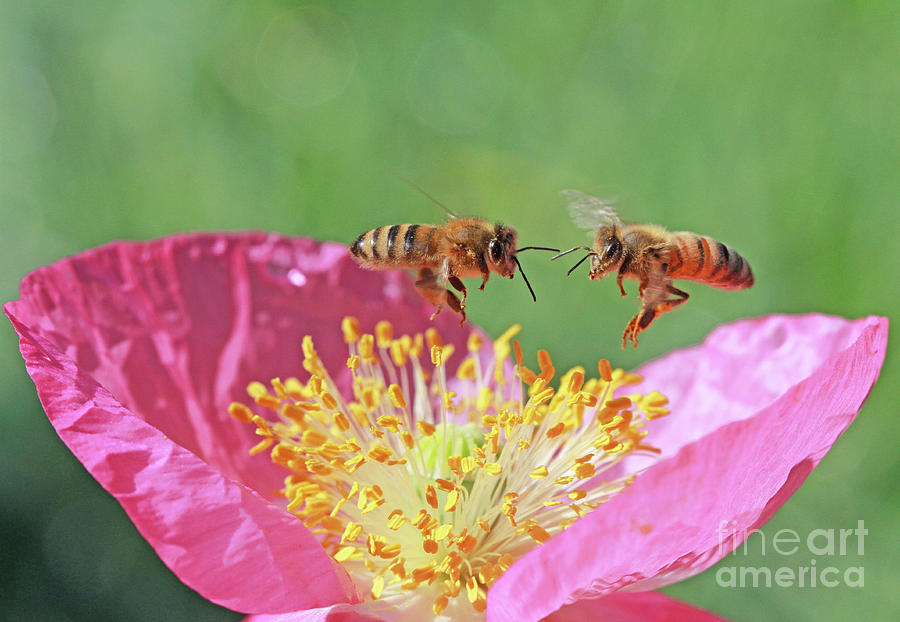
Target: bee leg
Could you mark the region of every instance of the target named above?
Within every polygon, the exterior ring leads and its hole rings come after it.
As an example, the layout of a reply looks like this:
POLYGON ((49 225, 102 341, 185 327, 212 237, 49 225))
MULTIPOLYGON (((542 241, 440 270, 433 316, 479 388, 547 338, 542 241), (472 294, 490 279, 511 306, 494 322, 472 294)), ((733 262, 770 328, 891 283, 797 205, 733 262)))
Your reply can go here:
POLYGON ((673 298, 642 307, 641 311, 631 320, 627 326, 623 335, 623 350, 626 346, 629 339, 633 342, 634 347, 638 347, 637 335, 649 327, 656 317, 672 310, 685 302, 689 299, 689 294, 669 284, 666 287, 668 292, 679 297, 673 298))
POLYGON ((624 291, 623 282, 624 273, 620 270, 617 276, 617 284, 620 290, 623 297, 627 296, 625 289, 624 291))
POLYGON ((449 290, 444 290, 447 304, 452 310, 461 315, 460 326, 464 325, 466 320, 465 306, 453 292, 449 290))
POLYGON ((438 285, 436 276, 433 271, 428 268, 421 268, 418 273, 418 280, 414 283, 420 294, 436 308, 430 319, 433 320, 441 312, 445 296, 446 290, 438 285))
MULTIPOLYGON (((440 313, 445 304, 455 312, 461 315, 461 325, 466 321, 466 315, 464 309, 464 305, 456 295, 451 291, 439 285, 437 276, 430 268, 421 268, 418 273, 418 279, 415 284, 416 288, 425 299, 435 306, 435 310, 429 319, 434 320, 436 316, 440 313)), ((457 277, 452 277, 461 285, 462 285, 457 277)))
POLYGON ((462 281, 456 276, 451 274, 447 276, 447 280, 450 285, 462 294, 461 308, 465 308, 465 304, 467 296, 467 289, 462 281))
POLYGON ((630 320, 626 327, 622 337, 622 349, 626 349, 630 338, 633 342, 635 347, 637 347, 637 338, 636 336, 638 331, 637 324, 641 313, 639 313, 630 320))
POLYGON ((623 334, 622 348, 625 349, 629 340, 633 342, 633 347, 637 348, 638 342, 637 335, 649 327, 657 315, 657 304, 650 306, 644 306, 639 313, 632 318, 628 324, 623 334))
POLYGON ((677 298, 671 299, 664 301, 659 305, 661 308, 661 312, 667 312, 684 303, 689 299, 689 294, 669 284, 666 287, 668 292, 679 297, 677 298))
POLYGON ((480 271, 482 276, 482 281, 480 285, 479 290, 483 291, 485 286, 488 281, 490 273, 489 269, 483 256, 479 256, 478 260, 479 266, 480 271))
POLYGON ((676 288, 670 284, 666 286, 668 292, 679 297, 658 302, 654 306, 654 311, 657 316, 670 311, 687 301, 689 297, 688 293, 676 288))
POLYGON ((645 278, 642 278, 639 282, 639 295, 642 299, 643 298, 644 292, 647 286, 649 281, 645 278))

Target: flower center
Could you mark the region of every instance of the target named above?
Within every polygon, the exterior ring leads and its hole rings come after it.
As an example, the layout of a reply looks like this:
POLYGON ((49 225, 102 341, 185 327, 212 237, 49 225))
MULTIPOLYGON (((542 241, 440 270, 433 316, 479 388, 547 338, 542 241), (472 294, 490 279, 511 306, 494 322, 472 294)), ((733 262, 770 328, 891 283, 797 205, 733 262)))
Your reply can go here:
POLYGON ((271 459, 289 472, 282 490, 288 510, 318 536, 323 547, 375 599, 403 599, 413 590, 429 590, 435 616, 463 596, 477 612, 485 611, 488 588, 517 559, 629 485, 633 474, 602 481, 601 474, 631 452, 659 452, 644 442, 646 421, 667 414, 665 397, 656 392, 613 397, 617 389, 643 379, 599 361, 599 378, 585 379, 584 369, 576 366, 561 377, 558 390, 548 386, 556 371, 544 350, 538 351, 539 374, 524 366, 514 326, 493 344, 493 352, 486 352, 482 338, 473 332, 468 341, 468 354, 457 368, 451 391, 445 364, 454 352, 432 328, 423 335, 394 337, 392 325, 381 321, 373 334, 362 334, 355 318, 345 318, 342 324, 353 379, 352 396, 344 396, 324 368, 310 337, 302 339, 303 366, 311 376, 305 383, 295 378, 250 383, 247 391, 256 405, 274 413, 266 419, 239 402, 229 406, 230 415, 253 425, 263 440, 250 451, 254 454, 271 449, 271 459))

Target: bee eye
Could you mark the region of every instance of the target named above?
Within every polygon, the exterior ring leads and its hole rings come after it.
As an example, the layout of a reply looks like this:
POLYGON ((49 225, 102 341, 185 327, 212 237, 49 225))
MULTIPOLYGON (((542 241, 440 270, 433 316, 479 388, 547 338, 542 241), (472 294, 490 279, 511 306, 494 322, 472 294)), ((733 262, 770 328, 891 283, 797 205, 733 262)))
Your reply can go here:
POLYGON ((498 240, 495 239, 490 241, 489 246, 490 257, 493 262, 497 263, 501 260, 503 250, 501 245, 498 240))
POLYGON ((622 251, 622 246, 620 242, 617 238, 613 237, 608 239, 605 245, 604 251, 604 255, 608 257, 613 258, 617 257, 622 251))

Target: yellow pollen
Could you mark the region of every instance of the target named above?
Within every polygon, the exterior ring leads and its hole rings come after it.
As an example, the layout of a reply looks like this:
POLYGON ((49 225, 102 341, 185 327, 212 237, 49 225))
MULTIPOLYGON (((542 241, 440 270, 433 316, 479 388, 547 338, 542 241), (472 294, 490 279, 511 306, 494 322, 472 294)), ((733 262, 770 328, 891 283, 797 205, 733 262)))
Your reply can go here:
POLYGON ((628 397, 621 397, 610 400, 605 403, 605 407, 608 408, 618 410, 622 410, 631 406, 632 402, 628 397))
POLYGON ((514 350, 514 352, 516 363, 519 367, 522 367, 524 360, 523 354, 518 340, 514 340, 512 343, 514 350))
POLYGON ((543 378, 545 382, 549 382, 553 377, 555 373, 555 369, 552 364, 549 354, 544 350, 538 350, 538 359, 541 372, 539 377, 543 378))
POLYGON ((376 576, 371 590, 371 594, 372 598, 377 600, 383 592, 384 586, 384 577, 385 576, 381 575, 376 576))
POLYGON ((576 394, 580 392, 584 382, 584 373, 577 370, 569 376, 567 389, 568 393, 572 394, 576 394))
POLYGON ((433 605, 433 611, 436 616, 440 616, 443 611, 445 610, 449 603, 448 597, 444 595, 440 595, 435 601, 433 605))
POLYGON ((395 384, 391 384, 388 390, 388 394, 393 405, 399 409, 405 409, 407 404, 402 391, 400 387, 395 384))
POLYGON ((395 416, 391 415, 385 415, 378 418, 377 421, 378 425, 387 429, 392 432, 397 433, 399 429, 401 422, 399 418, 395 416))
POLYGON ((376 324, 375 332, 378 348, 388 348, 393 339, 393 328, 390 322, 382 321, 376 324))
POLYGON ((318 359, 318 355, 313 345, 313 342, 311 337, 307 335, 303 338, 301 342, 301 346, 304 358, 313 360, 318 359))
POLYGON ((229 407, 229 414, 233 417, 244 423, 250 423, 253 415, 252 411, 244 405, 239 403, 232 403, 229 407))
POLYGON ((484 342, 480 334, 476 332, 472 332, 467 341, 467 347, 468 351, 473 353, 478 352, 483 348, 484 342))
POLYGON ((436 491, 434 486, 428 485, 426 489, 425 500, 429 506, 436 509, 438 506, 437 496, 436 491))
POLYGON ((499 475, 502 471, 502 467, 499 463, 494 462, 488 463, 484 465, 484 470, 490 475, 495 476, 499 475))
POLYGON ((668 414, 666 397, 656 392, 641 394, 622 391, 642 379, 600 360, 598 378, 586 378, 584 367, 571 368, 550 386, 556 374, 550 355, 543 349, 537 353, 538 373, 526 369, 520 343, 513 339, 522 327, 513 326, 491 345, 477 332, 468 336, 466 357, 453 369, 449 360, 456 345, 444 342, 433 326, 423 334, 396 336, 392 324, 380 321, 370 333, 362 333, 357 319, 345 318, 340 327, 349 351, 345 364, 353 379, 344 386, 331 379, 309 336, 301 341, 304 368, 310 375, 306 383, 294 377, 248 384, 249 402, 228 405, 228 415, 251 426, 258 439, 250 453, 269 451, 271 460, 288 472, 282 491, 288 511, 314 533, 328 553, 360 584, 370 586, 369 598, 399 598, 408 590, 427 590, 437 616, 459 597, 477 612, 484 611, 491 586, 519 556, 560 532, 628 486, 634 476, 609 475, 609 469, 634 452, 652 455, 660 451, 646 442, 651 420, 668 414), (446 385, 448 374, 453 374, 453 392, 446 385))
POLYGON ((405 366, 408 360, 409 344, 404 342, 403 340, 395 340, 390 345, 390 352, 392 360, 395 366, 400 367, 405 366))
POLYGON ((453 407, 453 400, 456 396, 455 392, 450 391, 443 394, 443 401, 445 408, 450 409, 453 407))
POLYGON ((457 370, 457 378, 464 380, 476 380, 475 361, 471 358, 466 358, 457 370))
POLYGON ((444 512, 453 512, 456 508, 459 500, 460 494, 459 490, 455 489, 448 494, 446 502, 444 508, 444 512))
POLYGON ((365 361, 371 363, 375 363, 376 361, 374 350, 374 337, 370 334, 363 334, 359 341, 359 349, 361 358, 365 361))
POLYGON ((534 479, 539 479, 546 478, 549 473, 547 467, 542 465, 538 467, 531 471, 530 477, 534 479))
POLYGON ((609 361, 605 359, 601 359, 598 363, 598 370, 600 377, 603 381, 608 383, 612 381, 612 369, 609 361))
POLYGON ((334 414, 333 421, 336 427, 342 432, 346 432, 350 428, 350 424, 346 416, 343 413, 339 412, 334 414))
POLYGON ((348 343, 354 343, 359 340, 360 334, 360 326, 358 320, 355 318, 347 316, 343 319, 341 325, 345 342, 348 343))
POLYGON ((555 425, 546 432, 547 438, 556 438, 564 432, 565 428, 565 424, 561 422, 555 425))
POLYGON ((539 543, 542 543, 550 539, 550 534, 544 529, 538 525, 535 524, 528 527, 527 531, 529 536, 539 543))
POLYGON ((522 380, 526 385, 533 386, 537 379, 537 375, 532 371, 526 367, 520 365, 519 370, 519 375, 522 380))

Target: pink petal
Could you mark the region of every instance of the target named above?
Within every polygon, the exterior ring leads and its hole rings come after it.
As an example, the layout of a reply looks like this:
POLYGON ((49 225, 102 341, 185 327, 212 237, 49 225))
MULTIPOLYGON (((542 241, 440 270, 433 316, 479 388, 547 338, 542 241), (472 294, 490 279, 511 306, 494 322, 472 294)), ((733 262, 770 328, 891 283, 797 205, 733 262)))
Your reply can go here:
MULTIPOLYGON (((338 324, 345 313, 359 317, 364 330, 372 330, 376 319, 387 319, 411 332, 425 330, 432 310, 409 285, 409 278, 397 272, 363 272, 349 259, 345 246, 255 233, 227 235, 183 235, 144 244, 118 243, 78 255, 32 273, 22 282, 21 299, 3 307, 19 334, 22 352, 47 414, 63 440, 102 485, 114 495, 166 564, 186 583, 214 602, 245 612, 285 612, 356 600, 350 581, 297 520, 285 513, 272 491, 280 487, 284 474, 262 456, 248 457, 247 450, 258 440, 249 428, 226 415, 229 402, 245 398, 247 382, 301 371, 299 348, 301 335, 311 334, 329 370, 345 369, 346 350, 338 324)), ((446 340, 462 348, 468 333, 450 313, 443 313, 435 323, 446 340)), ((346 385, 347 373, 336 379, 346 385)))
MULTIPOLYGON (((746 385, 748 378, 771 387, 777 378, 755 376, 751 370, 758 365, 773 375, 787 373, 782 357, 806 362, 808 376, 784 388, 784 392, 757 386, 757 390, 770 397, 769 404, 755 402, 756 414, 729 422, 681 448, 674 456, 658 462, 641 474, 627 490, 516 562, 488 592, 488 621, 537 619, 572 601, 603 595, 640 582, 644 590, 698 573, 726 555, 754 529, 763 524, 798 487, 856 415, 878 375, 887 343, 887 319, 871 317, 851 323, 817 316, 766 318, 756 325, 783 330, 784 339, 750 340, 746 322, 717 330, 701 348, 718 357, 726 343, 735 344, 728 364, 731 374, 719 376, 707 390, 715 396, 734 396, 738 408, 755 398, 746 385), (818 331, 820 337, 809 339, 805 356, 781 347, 794 333, 807 334, 818 331)), ((704 409, 728 407, 715 399, 704 400, 699 392, 697 404, 669 416, 689 427, 694 416, 704 420, 712 415, 704 409)))
POLYGON ((655 389, 669 397, 672 411, 691 415, 664 417, 653 422, 651 444, 661 449, 664 456, 673 455, 685 444, 698 439, 726 423, 751 417, 794 385, 811 375, 831 354, 847 348, 859 337, 859 324, 839 317, 817 314, 802 316, 773 315, 742 320, 715 329, 701 345, 676 351, 644 365, 635 371, 647 378, 635 391, 655 389), (759 353, 759 360, 751 361, 748 353, 759 353))
POLYGON ((246 617, 243 622, 388 622, 385 618, 364 612, 368 609, 369 602, 356 605, 342 604, 334 605, 329 607, 274 615, 260 614, 246 617))
POLYGON ((566 606, 548 616, 545 622, 583 622, 591 620, 601 620, 605 622, 725 622, 725 619, 706 611, 676 600, 658 592, 638 592, 632 593, 618 592, 599 598, 579 601, 571 605, 566 606))

